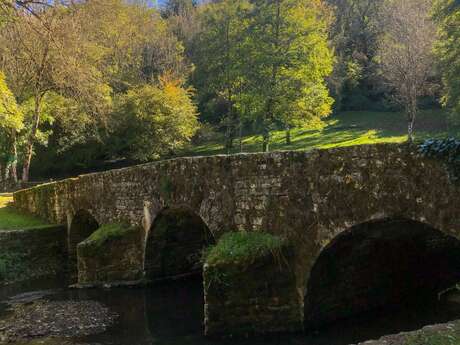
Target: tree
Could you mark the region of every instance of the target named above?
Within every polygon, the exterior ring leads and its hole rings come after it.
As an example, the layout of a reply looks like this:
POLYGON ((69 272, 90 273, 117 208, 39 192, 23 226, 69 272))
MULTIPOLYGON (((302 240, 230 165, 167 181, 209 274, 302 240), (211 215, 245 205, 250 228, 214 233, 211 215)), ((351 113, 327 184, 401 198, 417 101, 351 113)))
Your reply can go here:
POLYGON ((18 133, 23 127, 23 115, 18 105, 14 96, 7 86, 5 79, 4 74, 0 72, 0 159, 0 181, 4 179, 8 180, 10 176, 16 183, 18 179, 16 170, 18 158, 17 143, 17 137, 18 133), (5 167, 3 172, 2 165, 5 167))
POLYGON ((382 22, 386 33, 382 35, 379 46, 379 57, 383 75, 389 85, 393 89, 395 101, 404 108, 408 124, 408 139, 411 143, 414 138, 414 127, 417 114, 419 97, 428 93, 430 88, 429 77, 433 67, 434 61, 432 50, 436 34, 436 29, 430 15, 432 0, 388 0, 383 7, 382 22))
POLYGON ((375 59, 377 51, 377 40, 382 31, 379 21, 381 14, 381 6, 385 0, 327 0, 334 9, 334 20, 331 29, 331 38, 335 51, 337 60, 332 75, 329 79, 329 85, 336 102, 334 107, 339 110, 366 110, 376 106, 381 107, 384 94, 384 90, 375 59))
POLYGON ((460 46, 458 43, 460 40, 460 1, 457 1, 457 5, 454 0, 438 0, 435 6, 435 17, 440 28, 439 32, 440 36, 436 44, 436 54, 441 68, 445 93, 443 99, 444 105, 452 108, 455 113, 460 114, 460 46))
POLYGON ((250 14, 250 21, 248 33, 249 54, 246 63, 247 68, 246 73, 251 95, 247 98, 251 105, 252 112, 262 127, 263 145, 263 151, 268 151, 270 142, 270 132, 278 122, 282 122, 288 132, 291 125, 301 119, 307 122, 313 118, 320 118, 330 113, 333 100, 329 97, 325 82, 325 78, 331 73, 333 64, 333 55, 328 44, 328 10, 322 1, 317 0, 305 2, 294 0, 254 0, 254 7, 250 14))
POLYGON ((56 5, 33 15, 23 14, 4 27, 0 33, 0 52, 2 65, 14 93, 21 102, 32 99, 33 109, 25 145, 22 179, 28 181, 31 162, 41 122, 43 103, 48 92, 58 92, 71 97, 82 100, 88 104, 97 104, 100 111, 100 100, 106 100, 110 91, 102 82, 102 76, 96 68, 90 47, 86 44, 75 14, 77 8, 56 5), (40 30, 46 26, 46 30, 40 30))
POLYGON ((199 12, 198 9, 198 1, 194 0, 169 0, 165 2, 161 12, 163 16, 167 21, 174 34, 184 45, 186 49, 186 54, 189 58, 193 53, 193 41, 195 37, 201 30, 199 21, 197 18, 199 12))
POLYGON ((198 128, 198 124, 196 108, 191 99, 191 90, 182 88, 178 82, 163 80, 159 86, 145 85, 139 86, 130 90, 116 100, 115 120, 117 123, 112 145, 116 151, 136 160, 145 161, 156 159, 173 152, 188 143, 198 128))
POLYGON ((169 0, 164 3, 163 7, 162 12, 165 17, 169 17, 173 16, 182 15, 186 14, 192 11, 198 5, 198 1, 196 0, 169 0))
POLYGON ((244 62, 245 36, 248 25, 247 16, 251 6, 248 0, 235 0, 209 4, 201 11, 199 19, 203 30, 198 34, 195 44, 197 48, 193 58, 196 68, 193 79, 199 91, 202 108, 206 108, 216 116, 225 127, 227 149, 231 149, 237 133, 237 128, 241 126, 241 111, 239 107, 245 82, 244 73, 244 62))
POLYGON ((86 36, 98 55, 98 68, 103 74, 105 79, 111 86, 115 92, 125 92, 131 87, 147 83, 155 83, 161 75, 167 74, 178 80, 185 81, 189 74, 191 68, 184 58, 184 48, 182 44, 172 32, 166 20, 162 19, 159 12, 155 8, 150 8, 141 2, 127 3, 122 0, 106 0, 104 1, 91 1, 83 4, 79 10, 79 23, 84 28, 86 36))

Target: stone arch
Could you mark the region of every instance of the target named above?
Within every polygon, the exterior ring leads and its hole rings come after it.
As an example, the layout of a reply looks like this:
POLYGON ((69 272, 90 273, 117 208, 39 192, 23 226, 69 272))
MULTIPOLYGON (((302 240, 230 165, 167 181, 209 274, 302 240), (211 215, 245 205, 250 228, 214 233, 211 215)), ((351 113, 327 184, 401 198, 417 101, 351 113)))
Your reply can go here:
POLYGON ((308 274, 304 298, 304 318, 306 327, 314 327, 376 308, 403 303, 426 296, 434 296, 440 291, 460 281, 460 240, 423 222, 402 218, 386 218, 366 222, 352 226, 338 235, 320 250, 308 274))
POLYGON ((183 276, 196 274, 202 272, 202 260, 201 262, 202 251, 208 246, 214 243, 214 237, 206 224, 200 216, 190 208, 186 206, 166 207, 159 212, 153 221, 147 234, 145 249, 145 257, 144 268, 147 280, 158 280, 183 276))
POLYGON ((99 228, 99 224, 95 217, 91 213, 91 212, 85 209, 79 209, 72 218, 68 230, 68 243, 69 267, 71 274, 76 273, 77 269, 77 245, 86 239, 95 231, 99 228))

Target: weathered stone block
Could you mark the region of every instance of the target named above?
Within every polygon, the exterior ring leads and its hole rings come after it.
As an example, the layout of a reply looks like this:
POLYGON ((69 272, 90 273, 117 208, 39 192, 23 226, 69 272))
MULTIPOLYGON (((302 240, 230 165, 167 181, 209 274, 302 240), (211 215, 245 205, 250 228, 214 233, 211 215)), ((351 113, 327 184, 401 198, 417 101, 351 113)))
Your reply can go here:
POLYGON ((130 227, 125 225, 109 225, 118 229, 105 235, 101 233, 107 231, 105 226, 102 227, 86 240, 79 244, 77 248, 78 266, 78 283, 85 285, 89 284, 94 285, 124 281, 134 281, 139 280, 142 276, 142 252, 140 234, 139 229, 130 227))
POLYGON ((245 259, 205 263, 204 268, 205 322, 205 332, 207 336, 243 336, 255 334, 278 332, 297 331, 302 329, 302 314, 297 292, 294 272, 291 266, 292 258, 292 250, 284 243, 281 247, 261 253, 256 257, 245 259))

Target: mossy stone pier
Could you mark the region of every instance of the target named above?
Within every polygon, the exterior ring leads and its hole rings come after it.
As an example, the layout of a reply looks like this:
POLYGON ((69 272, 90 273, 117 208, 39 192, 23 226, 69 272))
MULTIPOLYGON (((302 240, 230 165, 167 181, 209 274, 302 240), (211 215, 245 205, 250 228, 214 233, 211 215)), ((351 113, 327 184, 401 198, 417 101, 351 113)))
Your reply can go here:
MULTIPOLYGON (((118 170, 86 175, 17 192, 13 195, 16 207, 54 223, 67 225, 69 255, 76 252, 79 244, 100 227, 109 224, 124 224, 137 230, 137 245, 119 238, 102 244, 102 251, 115 244, 117 248, 130 248, 128 258, 135 257, 129 270, 147 273, 151 280, 164 279, 200 270, 199 254, 226 234, 239 231, 265 233, 285 241, 281 251, 286 259, 281 264, 270 255, 261 255, 243 263, 208 263, 204 273, 206 281, 216 270, 232 277, 229 283, 239 291, 228 291, 224 286, 211 284, 206 293, 206 326, 209 334, 230 334, 292 330, 311 327, 406 298, 408 294, 395 292, 393 286, 415 286, 419 292, 441 289, 459 279, 460 264, 457 260, 460 234, 460 186, 442 160, 424 157, 416 147, 392 144, 380 144, 304 152, 281 152, 173 159, 118 170), (236 315, 251 315, 242 323, 234 323, 236 315), (168 211, 181 219, 169 223, 168 211), (175 253, 173 258, 157 253, 175 253), (242 273, 234 272, 237 265, 242 273), (379 269, 384 261, 386 269, 379 269)), ((118 263, 127 259, 114 256, 118 263)))
POLYGON ((279 238, 265 233, 252 233, 241 232, 225 234, 216 246, 209 251, 206 256, 203 273, 205 305, 205 334, 209 336, 244 336, 262 333, 282 331, 298 331, 303 329, 300 306, 295 284, 295 275, 292 263, 293 252, 287 243, 279 238))

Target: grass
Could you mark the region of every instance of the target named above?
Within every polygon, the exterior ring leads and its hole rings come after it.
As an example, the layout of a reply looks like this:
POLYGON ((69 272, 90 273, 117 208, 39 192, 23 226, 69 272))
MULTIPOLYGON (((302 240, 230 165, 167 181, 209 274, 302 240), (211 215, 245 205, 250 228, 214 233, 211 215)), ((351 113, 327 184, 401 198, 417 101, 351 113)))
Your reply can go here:
MULTIPOLYGON (((359 112, 345 112, 329 118, 322 125, 315 128, 299 128, 291 130, 291 145, 285 144, 285 131, 272 131, 271 150, 310 150, 314 148, 330 148, 365 144, 386 143, 400 143, 407 140, 407 129, 404 114, 396 112, 374 112, 363 111, 359 112)), ((439 138, 460 135, 460 128, 449 125, 448 114, 442 110, 426 110, 420 112, 416 124, 416 140, 423 140, 429 138, 439 138)), ((199 155, 227 154, 222 141, 212 141, 191 148, 185 154, 194 156, 199 155)), ((243 152, 260 152, 262 144, 262 139, 260 135, 251 135, 243 137, 243 152)), ((235 142, 235 147, 230 153, 239 153, 239 143, 235 142)))
POLYGON ((217 244, 209 249, 206 254, 206 262, 211 265, 229 262, 252 261, 258 257, 270 252, 275 252, 280 250, 284 242, 281 238, 266 233, 252 232, 234 232, 223 235, 217 244))
POLYGON ((0 230, 23 230, 35 228, 43 228, 51 226, 44 221, 36 217, 30 215, 24 214, 15 209, 12 205, 13 198, 11 194, 0 194, 0 230))

